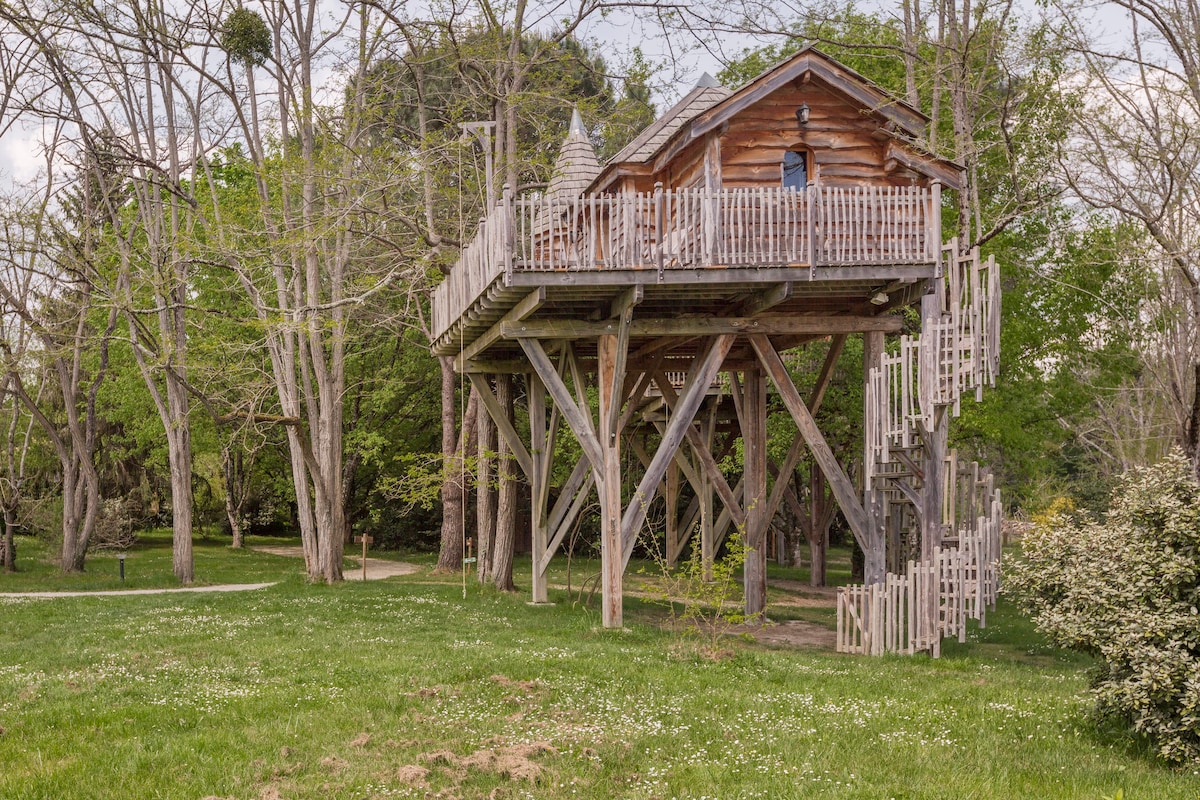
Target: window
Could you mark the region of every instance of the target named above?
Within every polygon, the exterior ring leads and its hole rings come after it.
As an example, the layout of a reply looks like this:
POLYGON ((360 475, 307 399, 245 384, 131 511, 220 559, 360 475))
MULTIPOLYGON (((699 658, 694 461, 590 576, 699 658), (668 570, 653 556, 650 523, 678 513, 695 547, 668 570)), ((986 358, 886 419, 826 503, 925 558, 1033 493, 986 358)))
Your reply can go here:
POLYGON ((785 154, 782 166, 782 186, 786 189, 794 189, 798 191, 804 191, 808 183, 808 153, 803 151, 790 151, 785 154))

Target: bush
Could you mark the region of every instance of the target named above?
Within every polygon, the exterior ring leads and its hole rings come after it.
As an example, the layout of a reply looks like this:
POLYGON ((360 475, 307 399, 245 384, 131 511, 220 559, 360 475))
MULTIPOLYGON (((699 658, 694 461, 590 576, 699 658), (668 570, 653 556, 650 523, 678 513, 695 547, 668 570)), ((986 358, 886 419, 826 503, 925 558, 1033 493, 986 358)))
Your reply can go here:
POLYGON ((1058 644, 1096 656, 1102 662, 1092 688, 1101 716, 1121 720, 1149 738, 1165 760, 1177 763, 1200 760, 1200 488, 1188 459, 1176 451, 1156 466, 1130 472, 1114 490, 1108 516, 1100 523, 1061 505, 1025 538, 1022 557, 1006 571, 1006 587, 1033 616, 1039 627, 1058 644))

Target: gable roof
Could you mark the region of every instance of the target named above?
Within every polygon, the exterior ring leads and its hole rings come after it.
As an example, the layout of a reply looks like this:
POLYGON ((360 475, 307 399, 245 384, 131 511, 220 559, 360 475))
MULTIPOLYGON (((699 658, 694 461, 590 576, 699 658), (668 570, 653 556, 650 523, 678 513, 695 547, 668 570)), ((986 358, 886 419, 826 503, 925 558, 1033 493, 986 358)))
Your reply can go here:
POLYGON ((611 159, 610 164, 629 162, 643 163, 651 159, 665 143, 687 123, 700 114, 711 108, 734 93, 706 73, 693 89, 659 118, 653 122, 611 159))
MULTIPOLYGON (((717 86, 707 73, 696 87, 621 151, 603 168, 591 188, 601 188, 622 172, 634 166, 650 164, 656 172, 672 157, 694 141, 719 128, 739 113, 799 78, 811 77, 881 118, 905 148, 912 148, 908 142, 925 140, 930 119, 918 109, 894 97, 862 75, 810 45, 770 68, 735 91, 717 86)), ((913 152, 906 163, 954 188, 961 186, 961 165, 920 152, 913 152)))

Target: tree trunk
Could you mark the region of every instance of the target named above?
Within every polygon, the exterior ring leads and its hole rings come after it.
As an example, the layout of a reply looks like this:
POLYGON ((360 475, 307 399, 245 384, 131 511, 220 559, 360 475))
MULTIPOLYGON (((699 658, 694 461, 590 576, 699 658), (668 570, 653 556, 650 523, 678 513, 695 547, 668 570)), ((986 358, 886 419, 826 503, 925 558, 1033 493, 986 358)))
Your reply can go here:
POLYGON ((4 532, 3 567, 5 572, 11 573, 16 571, 16 558, 14 533, 16 525, 14 508, 4 507, 4 532))
POLYGON ((240 452, 235 453, 231 444, 221 448, 225 488, 225 509, 231 531, 233 548, 240 549, 244 547, 244 532, 242 524, 242 509, 245 501, 244 482, 242 474, 243 457, 240 452))
MULTIPOLYGON (((513 558, 515 543, 518 484, 511 450, 503 436, 498 441, 497 471, 499 483, 496 528, 492 557, 492 580, 496 588, 505 591, 516 591, 512 578, 513 558)), ((496 378, 497 400, 511 423, 514 418, 514 397, 512 375, 501 375, 496 378)))
POLYGON ((457 406, 456 376, 452 357, 438 357, 441 374, 441 403, 443 482, 441 493, 443 511, 439 557, 435 571, 440 573, 457 572, 462 569, 463 549, 465 534, 466 482, 463 473, 463 458, 474 440, 475 420, 478 398, 471 391, 462 414, 463 430, 458 429, 459 410, 457 406))

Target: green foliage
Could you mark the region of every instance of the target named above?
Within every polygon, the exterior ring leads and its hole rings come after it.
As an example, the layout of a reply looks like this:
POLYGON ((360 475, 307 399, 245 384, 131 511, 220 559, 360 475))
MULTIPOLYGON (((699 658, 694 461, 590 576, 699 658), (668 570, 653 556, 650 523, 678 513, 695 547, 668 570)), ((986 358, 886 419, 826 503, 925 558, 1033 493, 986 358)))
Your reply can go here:
POLYGON ((261 15, 251 10, 239 7, 229 14, 222 25, 220 41, 222 47, 232 59, 248 67, 262 65, 271 54, 272 44, 272 35, 261 15))
POLYGON ((671 569, 657 549, 657 538, 649 547, 662 577, 655 596, 669 606, 673 622, 687 633, 698 636, 710 651, 716 651, 720 639, 732 625, 738 625, 746 620, 742 610, 743 594, 740 575, 748 553, 740 531, 734 531, 729 534, 723 548, 725 555, 714 559, 710 569, 705 567, 699 547, 693 547, 687 560, 677 569, 671 569))
POLYGON ((1120 719, 1154 742, 1160 755, 1169 762, 1194 762, 1200 758, 1200 488, 1189 461, 1177 450, 1155 466, 1131 471, 1114 493, 1109 511, 1103 522, 1074 514, 1066 506, 1026 538, 1023 558, 1005 572, 1007 585, 1055 643, 1097 656, 1102 664, 1092 687, 1100 715, 1120 719))

